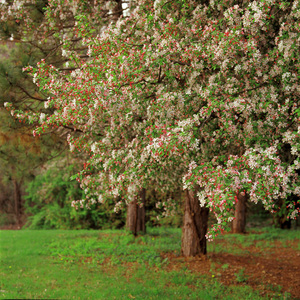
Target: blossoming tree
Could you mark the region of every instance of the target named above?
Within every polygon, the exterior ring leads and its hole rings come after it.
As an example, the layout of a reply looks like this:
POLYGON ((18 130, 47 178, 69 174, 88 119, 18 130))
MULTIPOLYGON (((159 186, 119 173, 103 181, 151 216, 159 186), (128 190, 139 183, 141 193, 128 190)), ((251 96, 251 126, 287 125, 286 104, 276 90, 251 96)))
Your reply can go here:
POLYGON ((239 194, 248 193, 250 202, 261 202, 271 212, 277 212, 279 200, 289 208, 290 217, 294 218, 300 210, 296 208, 300 194, 298 171, 300 167, 300 138, 299 75, 300 5, 298 1, 280 3, 272 0, 234 2, 221 0, 201 1, 186 0, 166 1, 143 0, 132 6, 132 14, 107 27, 95 37, 85 25, 86 16, 79 16, 76 26, 78 36, 84 36, 84 42, 88 49, 89 60, 81 60, 66 49, 75 70, 67 74, 62 74, 59 69, 42 61, 31 72, 40 88, 48 91, 51 95, 46 105, 53 109, 46 114, 30 114, 22 111, 22 117, 41 122, 34 134, 39 134, 48 128, 64 125, 82 131, 82 135, 70 134, 68 140, 72 151, 76 149, 91 154, 84 170, 77 176, 88 197, 78 202, 82 205, 103 201, 108 196, 113 195, 119 199, 116 208, 136 200, 137 195, 143 190, 154 186, 164 192, 179 186, 186 191, 184 220, 182 240, 182 254, 186 256, 206 253, 206 239, 211 239, 233 219, 234 206, 239 194), (207 233, 207 223, 209 210, 216 216, 216 223, 207 233), (289 195, 294 195, 298 200, 287 201, 289 195))

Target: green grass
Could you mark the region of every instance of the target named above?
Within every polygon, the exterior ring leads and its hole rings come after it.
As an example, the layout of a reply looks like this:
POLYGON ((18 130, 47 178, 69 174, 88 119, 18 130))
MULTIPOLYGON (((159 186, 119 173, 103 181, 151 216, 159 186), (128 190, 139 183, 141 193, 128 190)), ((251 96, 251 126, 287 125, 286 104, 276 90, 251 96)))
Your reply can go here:
MULTIPOLYGON (((276 228, 268 227, 260 228, 252 229, 250 233, 246 234, 231 234, 218 236, 214 242, 208 244, 208 252, 219 253, 229 253, 233 254, 238 255, 245 253, 247 247, 254 246, 260 250, 268 249, 278 247, 274 242, 280 242, 283 247, 291 247, 289 241, 290 242, 297 240, 299 240, 300 232, 299 230, 283 230, 276 228)), ((298 242, 296 247, 292 247, 295 251, 300 249, 300 242, 298 242)))
POLYGON ((85 230, 75 231, 26 230, 16 231, 0 231, 1 246, 0 251, 1 256, 0 269, 1 282, 0 299, 135 299, 262 299, 257 292, 246 286, 240 286, 228 287, 221 284, 218 279, 199 274, 191 273, 186 267, 176 271, 170 271, 168 258, 163 259, 160 254, 164 252, 180 253, 180 237, 181 233, 179 229, 168 229, 150 229, 147 234, 136 238, 124 231, 89 231, 85 230))

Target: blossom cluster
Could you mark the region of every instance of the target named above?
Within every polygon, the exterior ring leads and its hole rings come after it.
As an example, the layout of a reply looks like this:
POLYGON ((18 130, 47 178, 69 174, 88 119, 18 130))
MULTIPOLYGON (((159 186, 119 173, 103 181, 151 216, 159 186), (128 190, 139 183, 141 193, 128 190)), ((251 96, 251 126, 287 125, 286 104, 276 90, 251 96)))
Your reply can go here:
MULTIPOLYGON (((217 158, 211 162, 203 163, 199 166, 193 161, 189 166, 189 171, 184 176, 183 181, 185 189, 193 189, 194 186, 199 186, 201 191, 197 193, 201 206, 208 206, 215 215, 217 222, 207 234, 209 236, 220 230, 224 229, 226 225, 234 216, 234 206, 238 200, 237 194, 242 193, 247 193, 251 202, 258 203, 259 200, 266 209, 273 213, 281 210, 282 199, 289 199, 291 193, 300 198, 299 187, 299 178, 295 170, 299 168, 298 164, 289 166, 285 163, 276 155, 277 149, 273 146, 266 149, 248 149, 241 156, 231 155, 225 158, 217 158)), ((300 212, 295 202, 286 200, 284 203, 289 205, 291 217, 295 218, 300 212)))

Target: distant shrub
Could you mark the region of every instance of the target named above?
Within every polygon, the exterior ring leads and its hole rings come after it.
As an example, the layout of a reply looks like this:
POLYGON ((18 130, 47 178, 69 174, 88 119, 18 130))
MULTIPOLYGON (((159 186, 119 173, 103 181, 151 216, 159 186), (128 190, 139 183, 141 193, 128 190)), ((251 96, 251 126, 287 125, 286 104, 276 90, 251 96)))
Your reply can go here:
POLYGON ((97 205, 91 209, 83 208, 77 210, 71 206, 72 201, 84 198, 84 193, 76 181, 71 181, 70 177, 76 172, 76 165, 70 165, 66 167, 53 166, 43 173, 35 177, 35 179, 29 183, 26 190, 25 203, 26 213, 30 215, 25 227, 32 229, 95 229, 118 228, 124 226, 125 221, 125 217, 121 215, 116 215, 113 210, 114 206, 113 200, 109 201, 101 205, 97 205))
POLYGON ((182 192, 179 190, 175 190, 174 192, 167 195, 155 190, 147 191, 146 198, 146 206, 145 204, 146 212, 146 226, 149 227, 160 227, 158 226, 178 228, 182 226, 183 222, 183 216, 182 197, 182 192), (166 214, 166 206, 163 205, 163 203, 174 203, 175 205, 169 209, 169 213, 166 214), (161 203, 161 206, 156 204, 161 203), (174 201, 168 201, 168 199, 172 200, 174 201))

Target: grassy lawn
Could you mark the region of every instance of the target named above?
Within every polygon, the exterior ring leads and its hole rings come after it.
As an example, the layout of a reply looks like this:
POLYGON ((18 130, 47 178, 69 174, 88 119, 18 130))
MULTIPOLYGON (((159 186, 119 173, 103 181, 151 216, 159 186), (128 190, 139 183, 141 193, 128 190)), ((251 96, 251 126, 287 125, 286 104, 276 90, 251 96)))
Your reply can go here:
MULTIPOLYGON (((75 231, 22 230, 18 231, 0 230, 1 247, 0 252, 1 256, 0 273, 1 278, 0 295, 1 299, 126 299, 259 299, 268 298, 268 295, 264 295, 247 284, 247 280, 241 280, 241 274, 236 279, 234 284, 223 284, 219 277, 217 267, 208 259, 204 262, 212 267, 208 272, 194 271, 190 268, 187 260, 179 257, 180 251, 180 229, 149 229, 146 235, 135 238, 124 231, 89 231, 85 230, 75 231), (175 258, 171 260, 170 255, 175 258)), ((266 239, 270 243, 275 240, 286 241, 296 239, 299 232, 293 231, 288 234, 276 231, 239 236, 237 235, 226 235, 221 237, 216 244, 209 244, 209 252, 215 255, 219 253, 243 253, 246 246, 252 246, 266 239)), ((277 288, 271 297, 286 300, 290 295, 277 288)), ((219 270, 226 272, 231 268, 225 264, 219 270)))

